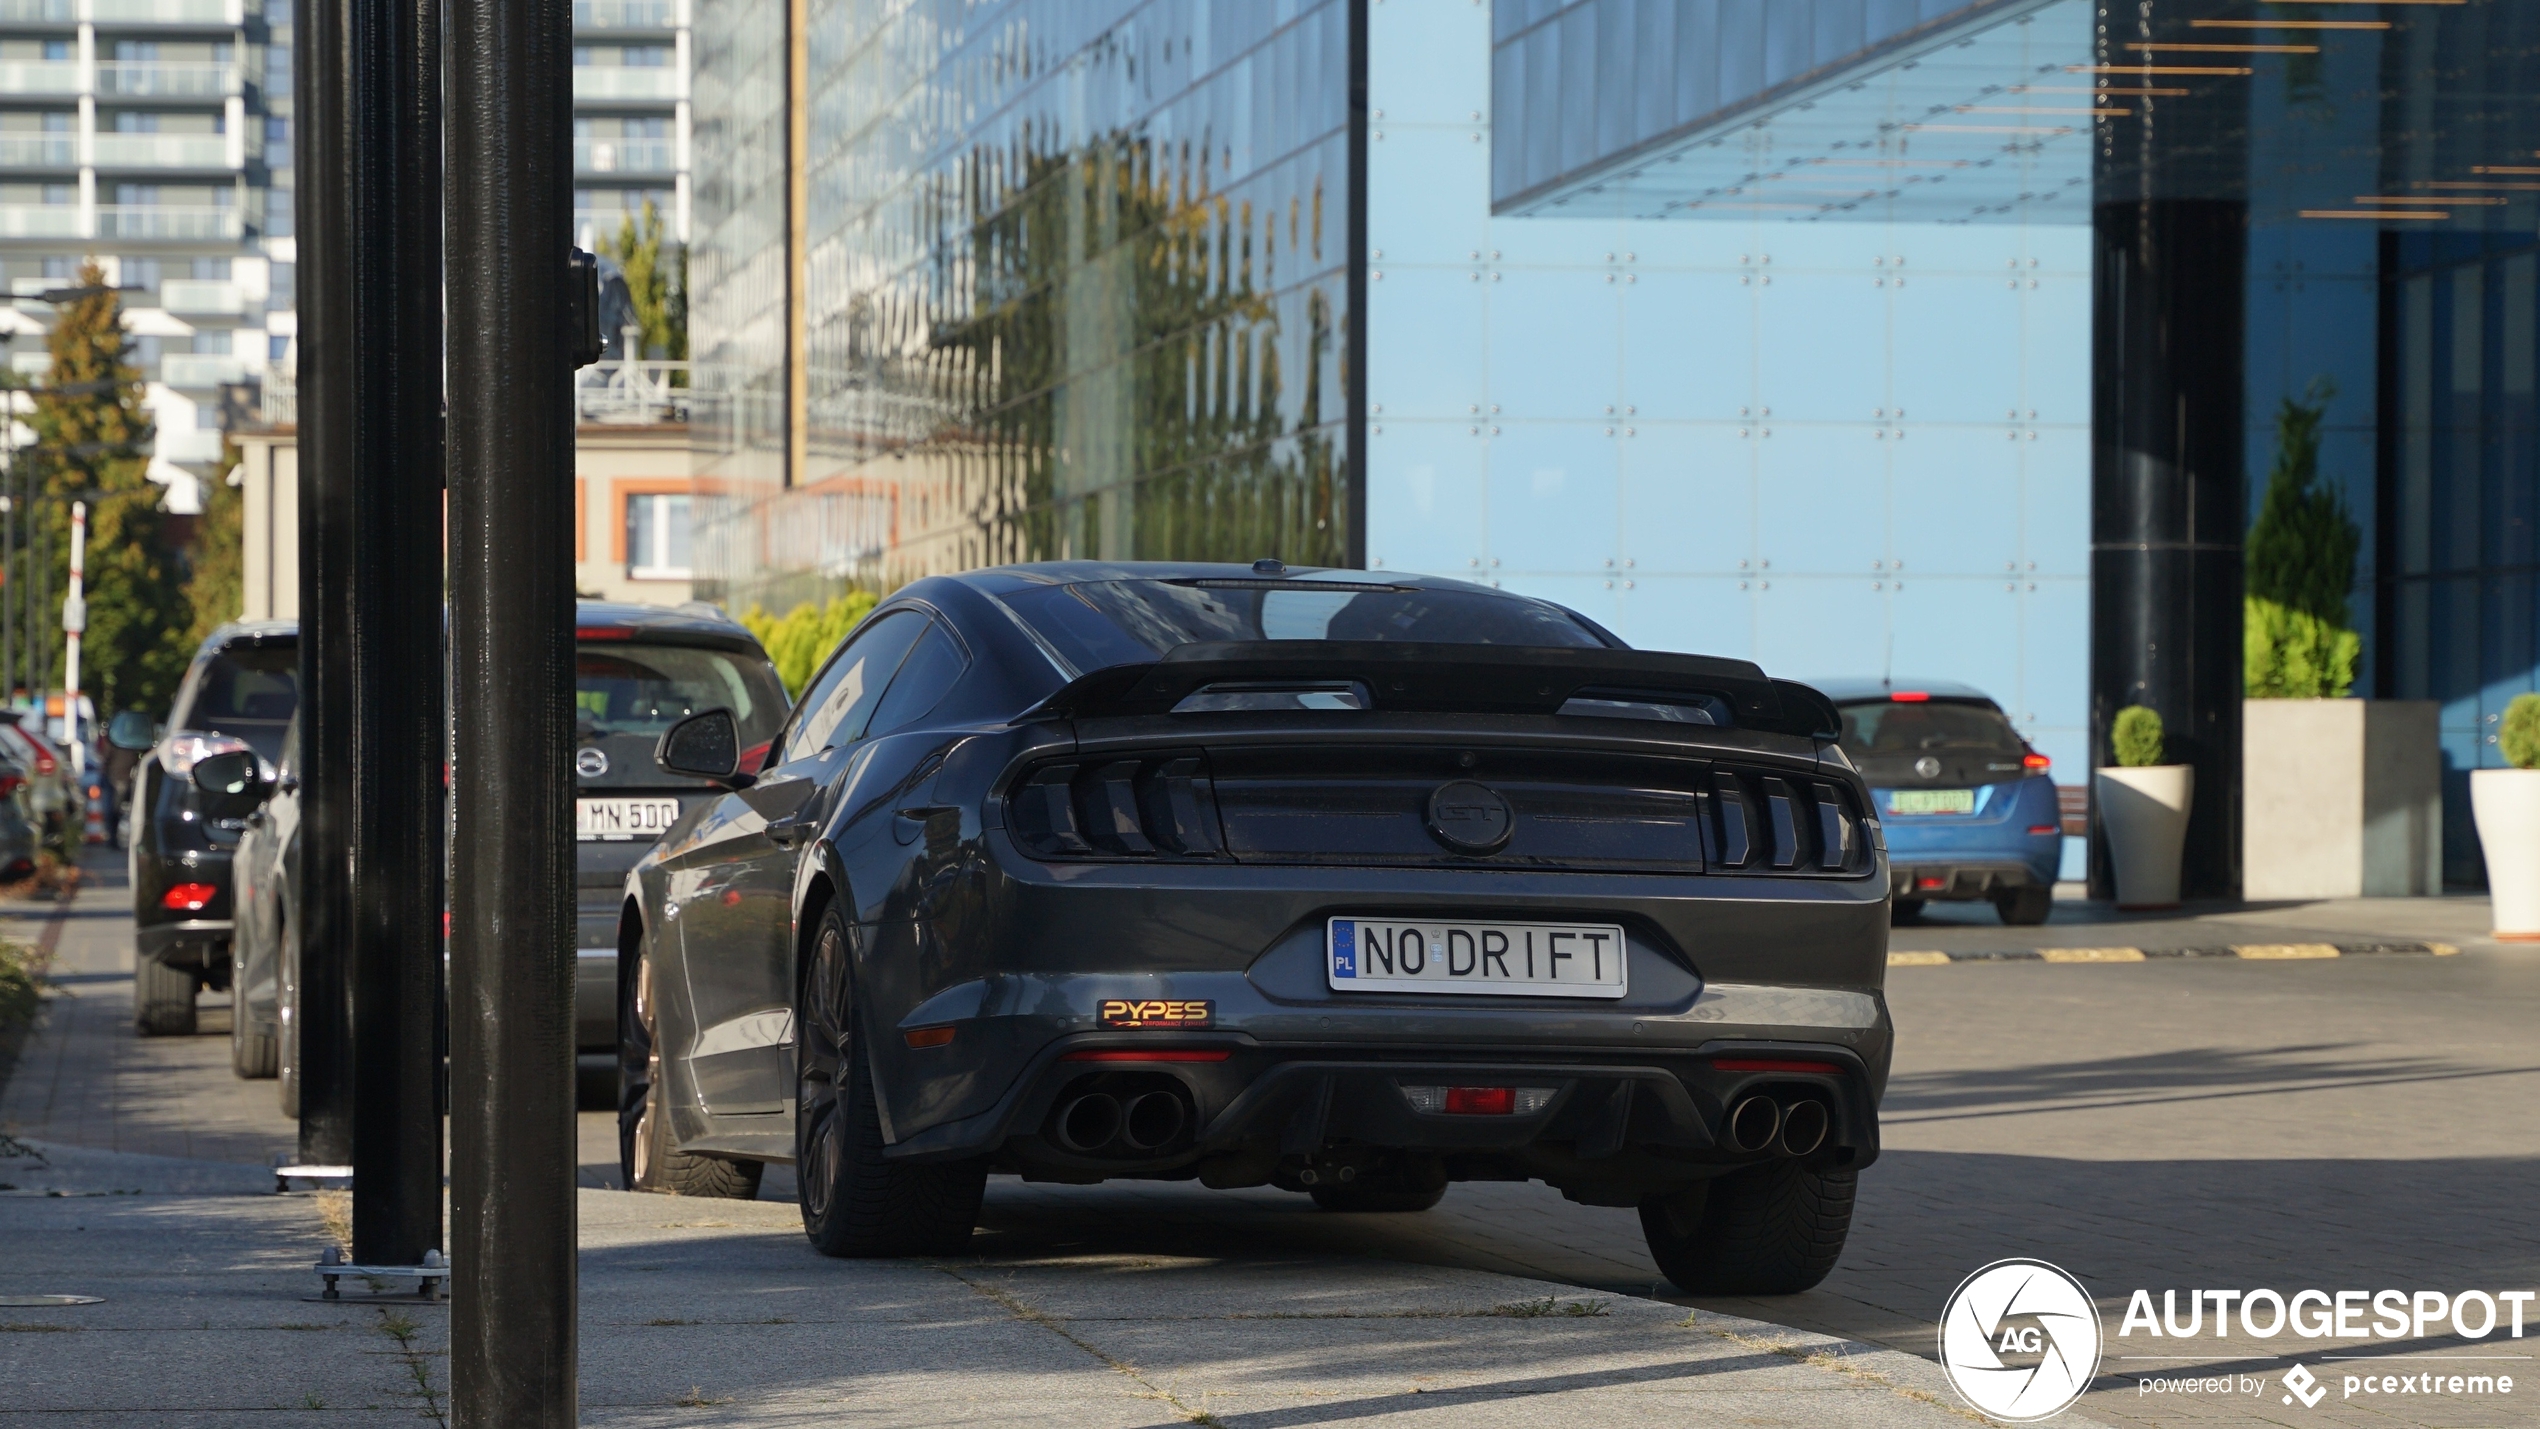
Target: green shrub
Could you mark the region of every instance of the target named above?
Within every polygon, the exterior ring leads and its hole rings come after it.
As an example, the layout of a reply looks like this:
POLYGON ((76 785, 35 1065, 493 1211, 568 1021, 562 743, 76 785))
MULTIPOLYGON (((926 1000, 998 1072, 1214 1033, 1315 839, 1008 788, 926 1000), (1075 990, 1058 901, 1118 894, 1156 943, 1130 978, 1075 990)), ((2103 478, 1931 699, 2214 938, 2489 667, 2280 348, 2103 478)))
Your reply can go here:
POLYGON ((739 620, 762 642, 790 694, 798 697, 829 654, 877 603, 878 597, 871 592, 857 591, 820 603, 804 602, 778 618, 754 604, 742 613, 739 620))
POLYGON ((2509 703, 2502 717, 2499 742, 2503 756, 2511 766, 2520 769, 2540 768, 2540 694, 2525 693, 2515 696, 2509 703))
POLYGON ((2277 451, 2259 514, 2247 537, 2244 631, 2244 689, 2250 698, 2335 698, 2351 691, 2361 637, 2349 627, 2348 600, 2361 533, 2336 492, 2318 481, 2320 434, 2335 386, 2322 378, 2299 399, 2285 398, 2277 416, 2277 451))
POLYGON ((22 1025, 34 1018, 40 998, 33 962, 33 950, 22 944, 0 941, 0 1030, 22 1025))
POLYGON ((2159 765, 2163 761, 2165 737, 2163 723, 2157 712, 2145 706, 2135 705, 2122 709, 2116 716, 2112 731, 2112 743, 2117 763, 2123 767, 2143 767, 2159 765))

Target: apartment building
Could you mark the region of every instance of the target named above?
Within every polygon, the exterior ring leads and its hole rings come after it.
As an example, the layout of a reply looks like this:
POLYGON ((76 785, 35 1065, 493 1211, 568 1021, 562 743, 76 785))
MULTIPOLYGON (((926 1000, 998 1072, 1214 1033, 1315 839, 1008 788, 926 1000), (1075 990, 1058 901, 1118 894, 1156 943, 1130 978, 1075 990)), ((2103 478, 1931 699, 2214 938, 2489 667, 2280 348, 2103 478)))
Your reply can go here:
POLYGON ((596 250, 649 201, 658 208, 669 240, 686 243, 689 227, 690 0, 574 0, 574 116, 575 220, 579 245, 596 250))

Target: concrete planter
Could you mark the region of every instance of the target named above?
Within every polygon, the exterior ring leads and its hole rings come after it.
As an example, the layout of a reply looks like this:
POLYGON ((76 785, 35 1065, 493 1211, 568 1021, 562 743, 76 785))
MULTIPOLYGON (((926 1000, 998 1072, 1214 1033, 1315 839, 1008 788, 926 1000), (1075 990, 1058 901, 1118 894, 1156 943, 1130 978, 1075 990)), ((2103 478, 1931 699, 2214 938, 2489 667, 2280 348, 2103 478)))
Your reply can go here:
POLYGON ((2103 767, 2096 770, 2095 802, 2100 823, 2106 833, 2118 889, 2119 906, 2132 909, 2178 906, 2183 847, 2194 795, 2194 768, 2190 764, 2142 767, 2103 767))
POLYGON ((2441 764, 2438 704, 2430 701, 2372 701, 2352 699, 2262 699, 2243 702, 2242 896, 2253 900, 2437 895, 2441 890, 2441 764))
POLYGON ((2540 941, 2540 770, 2478 769, 2470 773, 2473 814, 2483 851, 2491 897, 2491 915, 2496 938, 2511 941, 2540 941))

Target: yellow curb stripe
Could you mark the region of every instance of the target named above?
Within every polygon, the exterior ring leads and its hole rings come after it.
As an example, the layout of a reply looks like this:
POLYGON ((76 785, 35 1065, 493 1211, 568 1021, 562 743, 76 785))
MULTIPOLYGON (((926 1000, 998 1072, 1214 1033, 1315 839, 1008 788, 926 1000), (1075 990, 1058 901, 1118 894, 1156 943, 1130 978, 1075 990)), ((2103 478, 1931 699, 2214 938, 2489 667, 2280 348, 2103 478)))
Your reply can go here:
POLYGON ((2453 956, 2458 954, 2459 950, 2456 946, 2443 943, 2430 943, 2426 946, 2429 953, 2434 956, 2453 956))
POLYGON ((2291 960, 2336 958, 2342 955, 2340 949, 2332 945, 2321 943, 2233 945, 2232 951, 2238 958, 2256 960, 2291 960))
POLYGON ((2041 959, 2050 963, 2128 963, 2145 961, 2146 955, 2141 949, 2132 947, 2083 948, 2050 948, 2038 949, 2041 959))
POLYGON ((1949 964, 1951 960, 1947 953, 1936 951, 1891 951, 1888 955, 1888 965, 1892 967, 1907 966, 1936 966, 1949 964))

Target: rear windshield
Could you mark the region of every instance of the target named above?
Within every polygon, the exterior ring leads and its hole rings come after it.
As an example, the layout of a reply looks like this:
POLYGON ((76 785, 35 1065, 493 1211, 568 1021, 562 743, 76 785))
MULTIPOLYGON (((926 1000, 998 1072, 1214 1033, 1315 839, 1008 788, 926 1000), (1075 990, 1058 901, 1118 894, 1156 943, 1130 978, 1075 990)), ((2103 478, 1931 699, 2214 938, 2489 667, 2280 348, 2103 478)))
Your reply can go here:
POLYGON ((1881 701, 1843 706, 1841 748, 1857 761, 1870 757, 1948 753, 1985 755, 2017 759, 2027 747, 2003 713, 1988 704, 1948 702, 1903 702, 1881 701))
POLYGON ((761 656, 693 646, 586 642, 578 648, 576 690, 578 734, 587 739, 639 734, 649 740, 688 715, 719 707, 733 711, 744 748, 770 740, 787 712, 787 701, 771 665, 761 656))
POLYGON ((1175 581, 1133 580, 1031 588, 998 597, 1080 672, 1151 660, 1181 645, 1202 642, 1280 640, 1399 641, 1539 647, 1603 648, 1603 641, 1567 612, 1548 603, 1486 592, 1342 582, 1213 580, 1175 581))
POLYGON ((295 646, 266 644, 228 648, 214 655, 203 670, 191 705, 176 722, 177 728, 230 735, 245 742, 269 763, 278 759, 284 735, 297 709, 298 658, 295 646))

